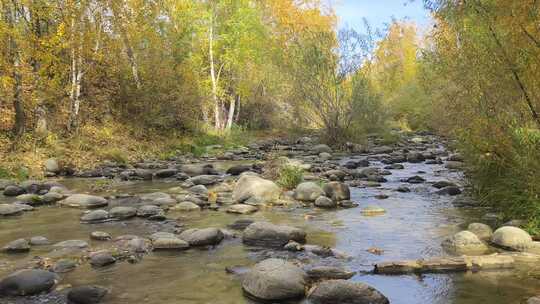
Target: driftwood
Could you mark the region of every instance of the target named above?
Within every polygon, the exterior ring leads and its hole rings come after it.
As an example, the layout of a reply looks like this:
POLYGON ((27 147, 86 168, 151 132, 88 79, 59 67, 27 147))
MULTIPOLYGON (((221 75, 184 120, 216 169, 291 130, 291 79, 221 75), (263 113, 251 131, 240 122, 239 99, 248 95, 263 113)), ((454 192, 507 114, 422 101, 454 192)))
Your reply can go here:
POLYGON ((524 263, 536 263, 540 262, 540 255, 525 253, 504 253, 502 254, 497 254, 481 256, 472 256, 448 257, 427 259, 384 262, 375 264, 374 269, 374 273, 379 274, 394 275, 418 273, 436 273, 473 271, 503 269, 513 269, 517 264, 524 263))

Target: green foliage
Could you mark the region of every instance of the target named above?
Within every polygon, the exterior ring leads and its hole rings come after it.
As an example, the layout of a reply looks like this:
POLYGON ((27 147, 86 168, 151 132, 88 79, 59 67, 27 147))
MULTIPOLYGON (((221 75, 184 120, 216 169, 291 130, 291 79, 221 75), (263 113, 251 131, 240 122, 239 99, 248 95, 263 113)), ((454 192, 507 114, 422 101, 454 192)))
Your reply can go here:
POLYGON ((0 179, 8 179, 12 177, 12 175, 10 171, 6 168, 0 166, 0 179))
POLYGON ((304 180, 304 173, 303 169, 297 166, 291 165, 286 165, 280 168, 279 175, 277 182, 278 184, 286 189, 293 189, 304 180))

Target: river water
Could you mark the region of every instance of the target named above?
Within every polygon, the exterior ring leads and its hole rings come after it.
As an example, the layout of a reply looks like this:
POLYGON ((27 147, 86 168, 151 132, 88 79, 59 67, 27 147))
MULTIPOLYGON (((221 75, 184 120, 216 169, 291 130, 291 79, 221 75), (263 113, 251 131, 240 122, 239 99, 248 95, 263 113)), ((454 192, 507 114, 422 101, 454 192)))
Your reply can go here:
MULTIPOLYGON (((410 185, 401 183, 401 179, 420 173, 427 181, 447 180, 462 184, 462 175, 458 172, 451 172, 442 165, 411 164, 405 163, 405 170, 393 170, 388 182, 377 188, 351 188, 353 200, 361 205, 357 208, 325 211, 308 208, 281 208, 266 209, 249 216, 242 216, 207 210, 172 216, 187 227, 223 227, 243 217, 304 228, 308 234, 308 244, 331 246, 348 255, 349 259, 331 259, 318 261, 318 263, 343 266, 354 271, 361 271, 352 280, 368 283, 383 293, 395 304, 432 303, 448 303, 461 304, 484 303, 496 304, 521 303, 525 299, 540 292, 540 271, 528 269, 519 271, 390 276, 373 275, 362 272, 372 270, 372 264, 381 261, 412 259, 445 255, 440 246, 441 241, 477 218, 482 210, 453 207, 450 197, 436 195, 429 184, 410 185), (361 208, 368 205, 377 205, 387 210, 385 215, 368 217, 361 214, 361 208), (408 185, 412 190, 409 194, 394 191, 399 185, 408 185), (367 252, 371 246, 383 250, 381 256, 367 252), (376 199, 378 194, 388 194, 388 199, 376 199)), ((236 276, 226 273, 225 266, 252 266, 261 255, 242 245, 239 239, 225 241, 211 250, 192 249, 180 252, 154 252, 147 255, 137 264, 122 262, 106 268, 94 269, 86 263, 69 273, 62 275, 62 285, 96 284, 110 288, 111 292, 104 303, 113 304, 147 303, 152 304, 205 304, 210 303, 231 304, 250 303, 242 293, 240 281, 236 276)), ((113 237, 126 234, 147 235, 155 231, 154 227, 143 220, 137 219, 121 222, 84 225, 78 221, 82 210, 45 206, 18 217, 0 219, 0 245, 18 238, 42 235, 54 242, 70 239, 88 240, 92 248, 100 248, 104 243, 89 240, 89 233, 97 230, 109 232, 113 237)), ((161 191, 178 185, 178 182, 125 182, 114 187, 116 192, 133 194, 161 191)), ((13 266, 50 251, 50 247, 34 247, 30 253, 17 255, 0 253, 0 276, 12 271, 13 266)), ((94 181, 75 179, 62 181, 68 188, 76 192, 87 190, 94 181)), ((1 196, 0 201, 10 201, 1 196)))

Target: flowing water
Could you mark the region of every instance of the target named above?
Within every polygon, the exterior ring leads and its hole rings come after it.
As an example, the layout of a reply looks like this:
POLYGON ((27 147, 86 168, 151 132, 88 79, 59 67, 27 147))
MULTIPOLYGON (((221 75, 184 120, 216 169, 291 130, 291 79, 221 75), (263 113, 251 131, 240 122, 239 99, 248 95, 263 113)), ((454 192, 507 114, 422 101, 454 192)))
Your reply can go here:
MULTIPOLYGON (((187 227, 223 227, 243 217, 302 227, 308 232, 308 244, 331 246, 351 257, 346 260, 328 259, 317 263, 335 264, 360 272, 352 280, 368 283, 382 292, 395 304, 428 303, 453 303, 457 304, 484 303, 496 304, 519 303, 525 298, 535 295, 540 291, 540 282, 530 270, 522 271, 390 276, 371 275, 361 271, 372 270, 372 264, 381 261, 412 259, 444 255, 440 245, 442 240, 477 218, 480 211, 453 207, 450 197, 436 195, 429 184, 407 185, 413 190, 409 193, 400 193, 393 190, 402 184, 400 179, 420 173, 427 181, 448 180, 460 183, 463 177, 458 173, 448 171, 441 165, 411 164, 406 162, 404 170, 392 170, 392 175, 387 176, 389 182, 378 188, 352 188, 352 200, 360 204, 360 208, 320 211, 309 208, 281 208, 266 209, 249 216, 242 216, 207 210, 172 216, 187 227), (362 215, 360 209, 368 205, 378 205, 387 211, 385 215, 368 217, 362 215), (384 250, 380 256, 366 251, 370 246, 384 250), (388 199, 375 199, 378 194, 388 194, 388 199)), ((62 285, 96 284, 110 288, 111 292, 105 303, 112 304, 146 303, 151 304, 200 304, 213 303, 228 304, 251 303, 243 296, 239 279, 223 270, 228 266, 253 265, 260 256, 243 245, 239 239, 225 241, 211 250, 192 249, 180 252, 154 252, 147 255, 138 263, 121 262, 107 268, 93 269, 86 263, 69 273, 62 275, 62 285)), ((97 230, 109 232, 113 237, 125 234, 147 235, 157 230, 151 223, 138 219, 128 221, 86 225, 79 223, 81 210, 44 206, 18 217, 0 219, 0 245, 18 238, 42 235, 54 242, 70 239, 89 240, 89 233, 97 230)), ((113 186, 116 192, 133 194, 160 191, 178 186, 178 182, 127 182, 113 186)), ((9 273, 13 265, 27 261, 34 256, 47 253, 51 249, 47 247, 33 247, 31 253, 12 255, 0 254, 0 276, 9 273)), ((83 192, 95 181, 82 179, 62 181, 69 189, 83 192)), ((102 242, 89 241, 92 248, 103 246, 102 242)), ((0 201, 10 201, 1 196, 0 201)))

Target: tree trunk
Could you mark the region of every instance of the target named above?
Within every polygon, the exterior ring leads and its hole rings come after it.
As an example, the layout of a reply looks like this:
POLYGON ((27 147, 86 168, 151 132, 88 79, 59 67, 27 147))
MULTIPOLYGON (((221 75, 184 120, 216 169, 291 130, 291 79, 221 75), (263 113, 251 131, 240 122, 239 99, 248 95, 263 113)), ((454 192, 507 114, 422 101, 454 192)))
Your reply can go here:
MULTIPOLYGON (((228 130, 230 130, 232 126, 235 109, 235 105, 236 103, 234 99, 231 99, 228 112, 228 116, 226 128, 228 130)), ((240 100, 240 96, 238 96, 237 99, 240 100)))
MULTIPOLYGON (((12 65, 12 77, 14 81, 13 94, 13 105, 15 113, 15 120, 12 131, 14 135, 21 136, 25 131, 25 125, 26 119, 24 110, 24 106, 22 98, 22 76, 19 70, 20 68, 20 62, 18 46, 14 37, 10 34, 9 39, 9 60, 12 65)), ((13 6, 11 11, 6 5, 4 8, 4 17, 8 26, 11 30, 15 30, 15 24, 18 20, 17 11, 17 2, 13 1, 13 6)))
POLYGON ((213 51, 213 16, 210 21, 209 34, 209 53, 210 71, 212 90, 211 88, 212 99, 214 103, 214 117, 215 129, 222 129, 221 114, 221 108, 217 94, 217 82, 216 77, 214 60, 213 51))
MULTIPOLYGON (((71 132, 75 131, 78 127, 79 114, 80 106, 80 101, 81 85, 83 74, 82 66, 83 62, 82 54, 83 48, 82 44, 83 42, 81 37, 76 41, 75 34, 75 17, 72 20, 72 36, 71 34, 73 44, 71 51, 71 84, 70 99, 71 103, 70 110, 70 114, 68 124, 68 131, 71 132)), ((82 29, 77 29, 80 31, 82 29)), ((82 32, 79 34, 82 35, 82 32)))

